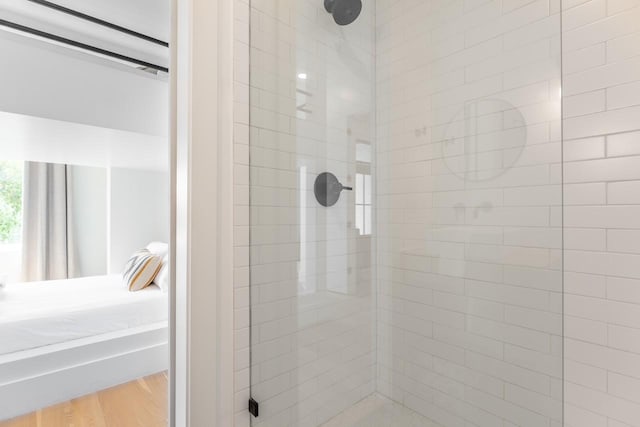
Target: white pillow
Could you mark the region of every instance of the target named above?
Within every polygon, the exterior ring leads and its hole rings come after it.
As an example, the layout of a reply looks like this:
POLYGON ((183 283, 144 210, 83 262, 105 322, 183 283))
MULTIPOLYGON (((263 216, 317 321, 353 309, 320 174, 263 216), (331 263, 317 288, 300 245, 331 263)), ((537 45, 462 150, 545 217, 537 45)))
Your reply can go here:
POLYGON ((162 266, 162 257, 154 254, 145 248, 134 253, 128 261, 125 267, 123 275, 123 280, 130 291, 138 291, 143 289, 151 284, 158 273, 162 266))
POLYGON ((169 288, 169 270, 168 255, 165 255, 162 261, 162 265, 159 271, 154 280, 154 283, 164 292, 168 292, 169 288))
POLYGON ((168 260, 168 252, 169 248, 167 243, 156 241, 149 243, 146 247, 150 252, 161 257, 162 257, 162 265, 160 269, 153 282, 155 284, 164 292, 168 292, 169 288, 168 260))
POLYGON ((160 256, 161 258, 165 257, 168 253, 168 244, 163 242, 155 241, 154 242, 150 242, 146 247, 152 254, 160 256))

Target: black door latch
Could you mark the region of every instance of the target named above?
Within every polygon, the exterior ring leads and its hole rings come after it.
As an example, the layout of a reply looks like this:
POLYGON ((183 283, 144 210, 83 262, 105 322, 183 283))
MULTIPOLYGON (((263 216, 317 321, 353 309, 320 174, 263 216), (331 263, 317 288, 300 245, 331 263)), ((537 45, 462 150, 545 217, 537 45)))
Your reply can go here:
POLYGON ((258 417, 259 413, 259 405, 257 401, 256 401, 252 398, 250 398, 248 404, 248 409, 251 414, 255 417, 258 417))

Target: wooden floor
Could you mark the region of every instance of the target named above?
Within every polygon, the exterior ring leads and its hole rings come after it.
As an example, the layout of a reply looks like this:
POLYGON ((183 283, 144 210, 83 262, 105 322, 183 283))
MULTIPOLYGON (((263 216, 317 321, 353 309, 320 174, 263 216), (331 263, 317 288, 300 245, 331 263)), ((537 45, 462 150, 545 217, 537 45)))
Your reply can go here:
POLYGON ((168 389, 167 373, 161 373, 105 390, 44 409, 28 415, 8 421, 0 422, 0 427, 154 427, 167 425, 168 389))

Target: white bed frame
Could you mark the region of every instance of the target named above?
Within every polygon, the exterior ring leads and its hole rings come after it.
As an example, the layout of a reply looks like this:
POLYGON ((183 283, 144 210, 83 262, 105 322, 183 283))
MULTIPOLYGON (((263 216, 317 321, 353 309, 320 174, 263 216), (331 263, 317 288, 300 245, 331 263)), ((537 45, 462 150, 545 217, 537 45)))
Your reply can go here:
POLYGON ((168 369, 169 363, 168 332, 167 321, 80 339, 0 356, 0 420, 5 420, 62 402, 168 369))

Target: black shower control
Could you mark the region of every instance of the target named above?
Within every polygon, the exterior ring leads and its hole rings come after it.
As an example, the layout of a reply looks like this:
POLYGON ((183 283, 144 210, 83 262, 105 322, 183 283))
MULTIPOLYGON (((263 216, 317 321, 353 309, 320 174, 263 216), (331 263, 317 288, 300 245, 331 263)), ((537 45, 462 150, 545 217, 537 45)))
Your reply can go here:
POLYGON ((334 205, 339 200, 340 194, 343 190, 352 191, 352 187, 343 186, 338 180, 335 175, 329 172, 323 172, 317 176, 314 186, 314 193, 317 200, 322 206, 329 207, 334 205))

